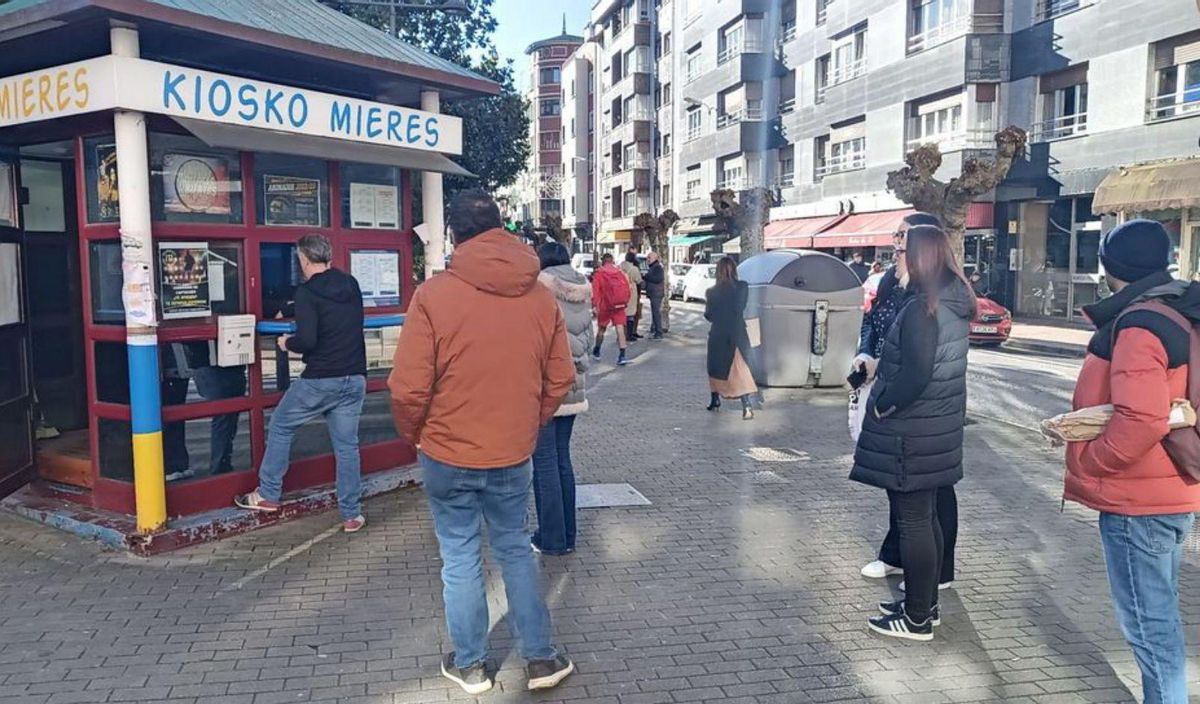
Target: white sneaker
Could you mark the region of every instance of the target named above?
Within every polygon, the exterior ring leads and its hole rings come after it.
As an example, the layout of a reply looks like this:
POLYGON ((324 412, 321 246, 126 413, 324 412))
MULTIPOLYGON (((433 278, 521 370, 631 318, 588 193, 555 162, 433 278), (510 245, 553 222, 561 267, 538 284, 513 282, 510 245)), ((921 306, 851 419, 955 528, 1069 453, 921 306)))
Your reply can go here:
POLYGON ((903 569, 890 565, 879 560, 875 560, 863 567, 861 571, 862 576, 872 579, 882 579, 888 576, 903 573, 903 569))
MULTIPOLYGON (((953 586, 953 581, 949 581, 951 582, 939 583, 938 587, 938 591, 947 589, 953 586)), ((905 588, 905 582, 901 581, 898 586, 898 589, 902 592, 906 591, 905 588)), ((899 571, 902 572, 902 570, 899 571)))

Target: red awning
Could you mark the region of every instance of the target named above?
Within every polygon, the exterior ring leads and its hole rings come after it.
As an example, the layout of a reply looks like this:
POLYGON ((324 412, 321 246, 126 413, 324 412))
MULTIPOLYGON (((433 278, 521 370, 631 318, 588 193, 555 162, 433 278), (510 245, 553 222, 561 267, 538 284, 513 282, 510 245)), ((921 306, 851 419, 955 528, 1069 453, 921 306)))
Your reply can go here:
POLYGON ((836 215, 773 221, 768 224, 764 231, 765 249, 808 248, 812 246, 813 236, 825 231, 847 217, 843 215, 836 215))
POLYGON ((987 202, 973 202, 969 206, 965 225, 966 229, 992 229, 994 221, 994 204, 987 202))
MULTIPOLYGON (((915 212, 912 208, 895 210, 852 214, 844 219, 813 237, 811 247, 817 249, 824 249, 858 247, 892 247, 892 237, 899 227, 904 217, 915 212)), ((993 207, 992 203, 978 202, 969 206, 965 225, 967 229, 991 229, 993 225, 993 207)))

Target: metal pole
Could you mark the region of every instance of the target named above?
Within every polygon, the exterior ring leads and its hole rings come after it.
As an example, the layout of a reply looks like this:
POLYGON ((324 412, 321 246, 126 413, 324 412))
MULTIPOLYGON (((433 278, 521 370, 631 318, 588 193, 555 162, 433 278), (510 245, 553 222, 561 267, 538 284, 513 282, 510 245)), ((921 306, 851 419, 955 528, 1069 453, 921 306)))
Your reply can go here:
POLYGON ((660 89, 657 50, 657 9, 650 0, 640 0, 647 4, 650 24, 650 46, 649 51, 651 58, 651 99, 652 115, 650 133, 650 156, 651 166, 649 183, 650 187, 650 215, 657 215, 662 206, 656 205, 659 201, 659 195, 657 187, 658 158, 655 153, 658 146, 658 130, 657 126, 658 112, 657 98, 660 94, 660 89))
MULTIPOLYGON (((123 300, 125 311, 129 375, 136 520, 138 531, 152 532, 164 529, 167 517, 166 508, 156 310, 154 294, 148 149, 145 117, 141 112, 117 110, 114 117, 123 277, 123 300)), ((140 56, 139 36, 136 27, 114 24, 110 30, 111 50, 114 55, 132 57, 140 56)))
MULTIPOLYGON (((445 251, 446 231, 444 221, 443 175, 438 172, 426 171, 422 173, 422 202, 424 219, 429 229, 429 242, 426 247, 425 256, 426 280, 445 269, 445 251)), ((421 93, 421 109, 433 113, 440 113, 440 95, 438 91, 424 89, 421 93)))

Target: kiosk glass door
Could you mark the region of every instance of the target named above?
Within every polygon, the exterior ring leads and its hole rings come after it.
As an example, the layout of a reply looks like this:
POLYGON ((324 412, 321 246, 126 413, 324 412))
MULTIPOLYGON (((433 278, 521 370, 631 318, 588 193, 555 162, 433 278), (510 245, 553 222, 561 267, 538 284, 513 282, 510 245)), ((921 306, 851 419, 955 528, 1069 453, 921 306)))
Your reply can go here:
POLYGON ((29 369, 29 344, 28 311, 23 282, 24 262, 23 235, 20 224, 20 208, 19 163, 16 151, 0 147, 0 497, 13 492, 33 478, 33 437, 32 396, 29 369))

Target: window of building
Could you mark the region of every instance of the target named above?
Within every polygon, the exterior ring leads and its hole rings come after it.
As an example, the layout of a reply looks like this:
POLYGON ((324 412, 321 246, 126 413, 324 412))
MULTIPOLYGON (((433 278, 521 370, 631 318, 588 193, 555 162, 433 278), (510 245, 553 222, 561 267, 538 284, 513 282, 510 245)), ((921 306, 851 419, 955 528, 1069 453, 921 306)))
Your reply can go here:
POLYGON ((866 71, 866 52, 867 28, 864 24, 834 39, 830 77, 831 84, 836 85, 863 75, 866 71))
POLYGON ((910 113, 907 129, 908 149, 913 148, 921 144, 932 143, 938 144, 944 151, 965 146, 966 127, 963 115, 964 95, 961 88, 952 93, 913 103, 910 107, 910 113))
POLYGON ((589 110, 588 117, 588 130, 589 134, 594 133, 595 114, 594 110, 589 110))
POLYGON ((701 199, 702 183, 701 167, 698 164, 687 169, 685 176, 685 201, 692 201, 701 199))
POLYGON ((1035 10, 1035 20, 1039 22, 1049 20, 1068 13, 1082 8, 1092 4, 1095 0, 1037 0, 1035 10))
POLYGON ((664 133, 661 137, 661 156, 670 156, 672 149, 672 135, 669 133, 664 133))
POLYGON ((255 155, 255 175, 257 186, 257 220, 260 225, 279 226, 329 227, 329 208, 328 163, 323 160, 274 154, 260 154, 255 155))
POLYGON ((192 136, 150 132, 149 139, 151 202, 153 219, 158 221, 194 223, 242 223, 242 181, 240 157, 237 151, 213 149, 192 136))
POLYGON ((568 53, 567 47, 563 46, 556 46, 551 48, 551 55, 554 57, 566 57, 568 53))
POLYGON ((795 182, 795 164, 794 145, 790 145, 778 151, 778 162, 777 173, 778 183, 781 188, 789 188, 794 186, 795 182))
POLYGON ((814 180, 819 181, 829 173, 829 135, 823 135, 814 139, 813 155, 814 171, 814 180))
POLYGON ((908 40, 908 51, 919 51, 942 43, 967 33, 971 29, 972 13, 967 0, 911 0, 910 34, 908 40))
POLYGON ((784 0, 780 18, 781 41, 785 43, 795 39, 797 28, 797 5, 796 0, 784 0))
POLYGON ((703 124, 703 115, 699 107, 695 107, 688 110, 686 118, 687 120, 687 141, 691 141, 696 139, 702 134, 703 124))
POLYGON ((552 132, 547 132, 542 135, 542 149, 551 150, 555 150, 560 149, 561 145, 560 136, 559 132, 556 131, 552 132))
POLYGON ((745 159, 740 156, 728 158, 722 161, 719 166, 720 179, 717 188, 735 190, 743 190, 745 187, 745 159))
POLYGON ((1033 140, 1038 141, 1046 141, 1068 137, 1085 132, 1087 125, 1087 107, 1088 97, 1087 74, 1088 66, 1086 63, 1052 74, 1043 75, 1039 80, 1040 103, 1040 120, 1035 126, 1033 140))
POLYGON ((672 96, 672 84, 669 82, 662 85, 661 91, 662 99, 662 106, 667 106, 671 104, 673 99, 672 96))
POLYGON ((828 7, 832 4, 833 0, 816 0, 816 16, 815 21, 818 26, 825 24, 828 12, 828 7))
POLYGON ((636 191, 632 190, 626 190, 622 195, 623 213, 624 217, 632 217, 637 215, 637 204, 636 191))
POLYGON ((672 35, 669 31, 661 34, 660 47, 660 56, 665 56, 670 54, 672 50, 672 35))
POLYGON ((831 59, 830 55, 825 55, 816 59, 815 70, 815 102, 818 104, 824 103, 826 91, 829 85, 831 59))
POLYGON ((625 170, 630 169, 635 167, 636 157, 636 143, 632 143, 625 144, 623 148, 622 163, 625 170))
POLYGON ((340 207, 344 226, 351 228, 398 230, 405 226, 402 220, 400 170, 396 167, 372 164, 344 163, 340 165, 340 207))
POLYGON ((733 24, 721 29, 718 35, 718 66, 723 64, 743 53, 745 42, 746 29, 744 21, 739 20, 733 24))
POLYGON ((561 114, 561 101, 557 98, 545 98, 540 100, 540 113, 541 117, 558 116, 561 114))
POLYGON ((576 97, 576 83, 574 78, 572 78, 569 85, 569 94, 571 98, 576 97))
POLYGON ((690 82, 695 80, 702 74, 702 64, 701 45, 698 44, 687 52, 685 62, 685 81, 690 82))
POLYGON ((1148 116, 1152 121, 1187 115, 1200 114, 1200 32, 1192 33, 1156 44, 1154 51, 1155 70, 1154 93, 1149 102, 1148 116))
POLYGON ((561 69, 558 67, 553 67, 551 68, 541 68, 539 74, 539 85, 555 85, 561 83, 561 69))

